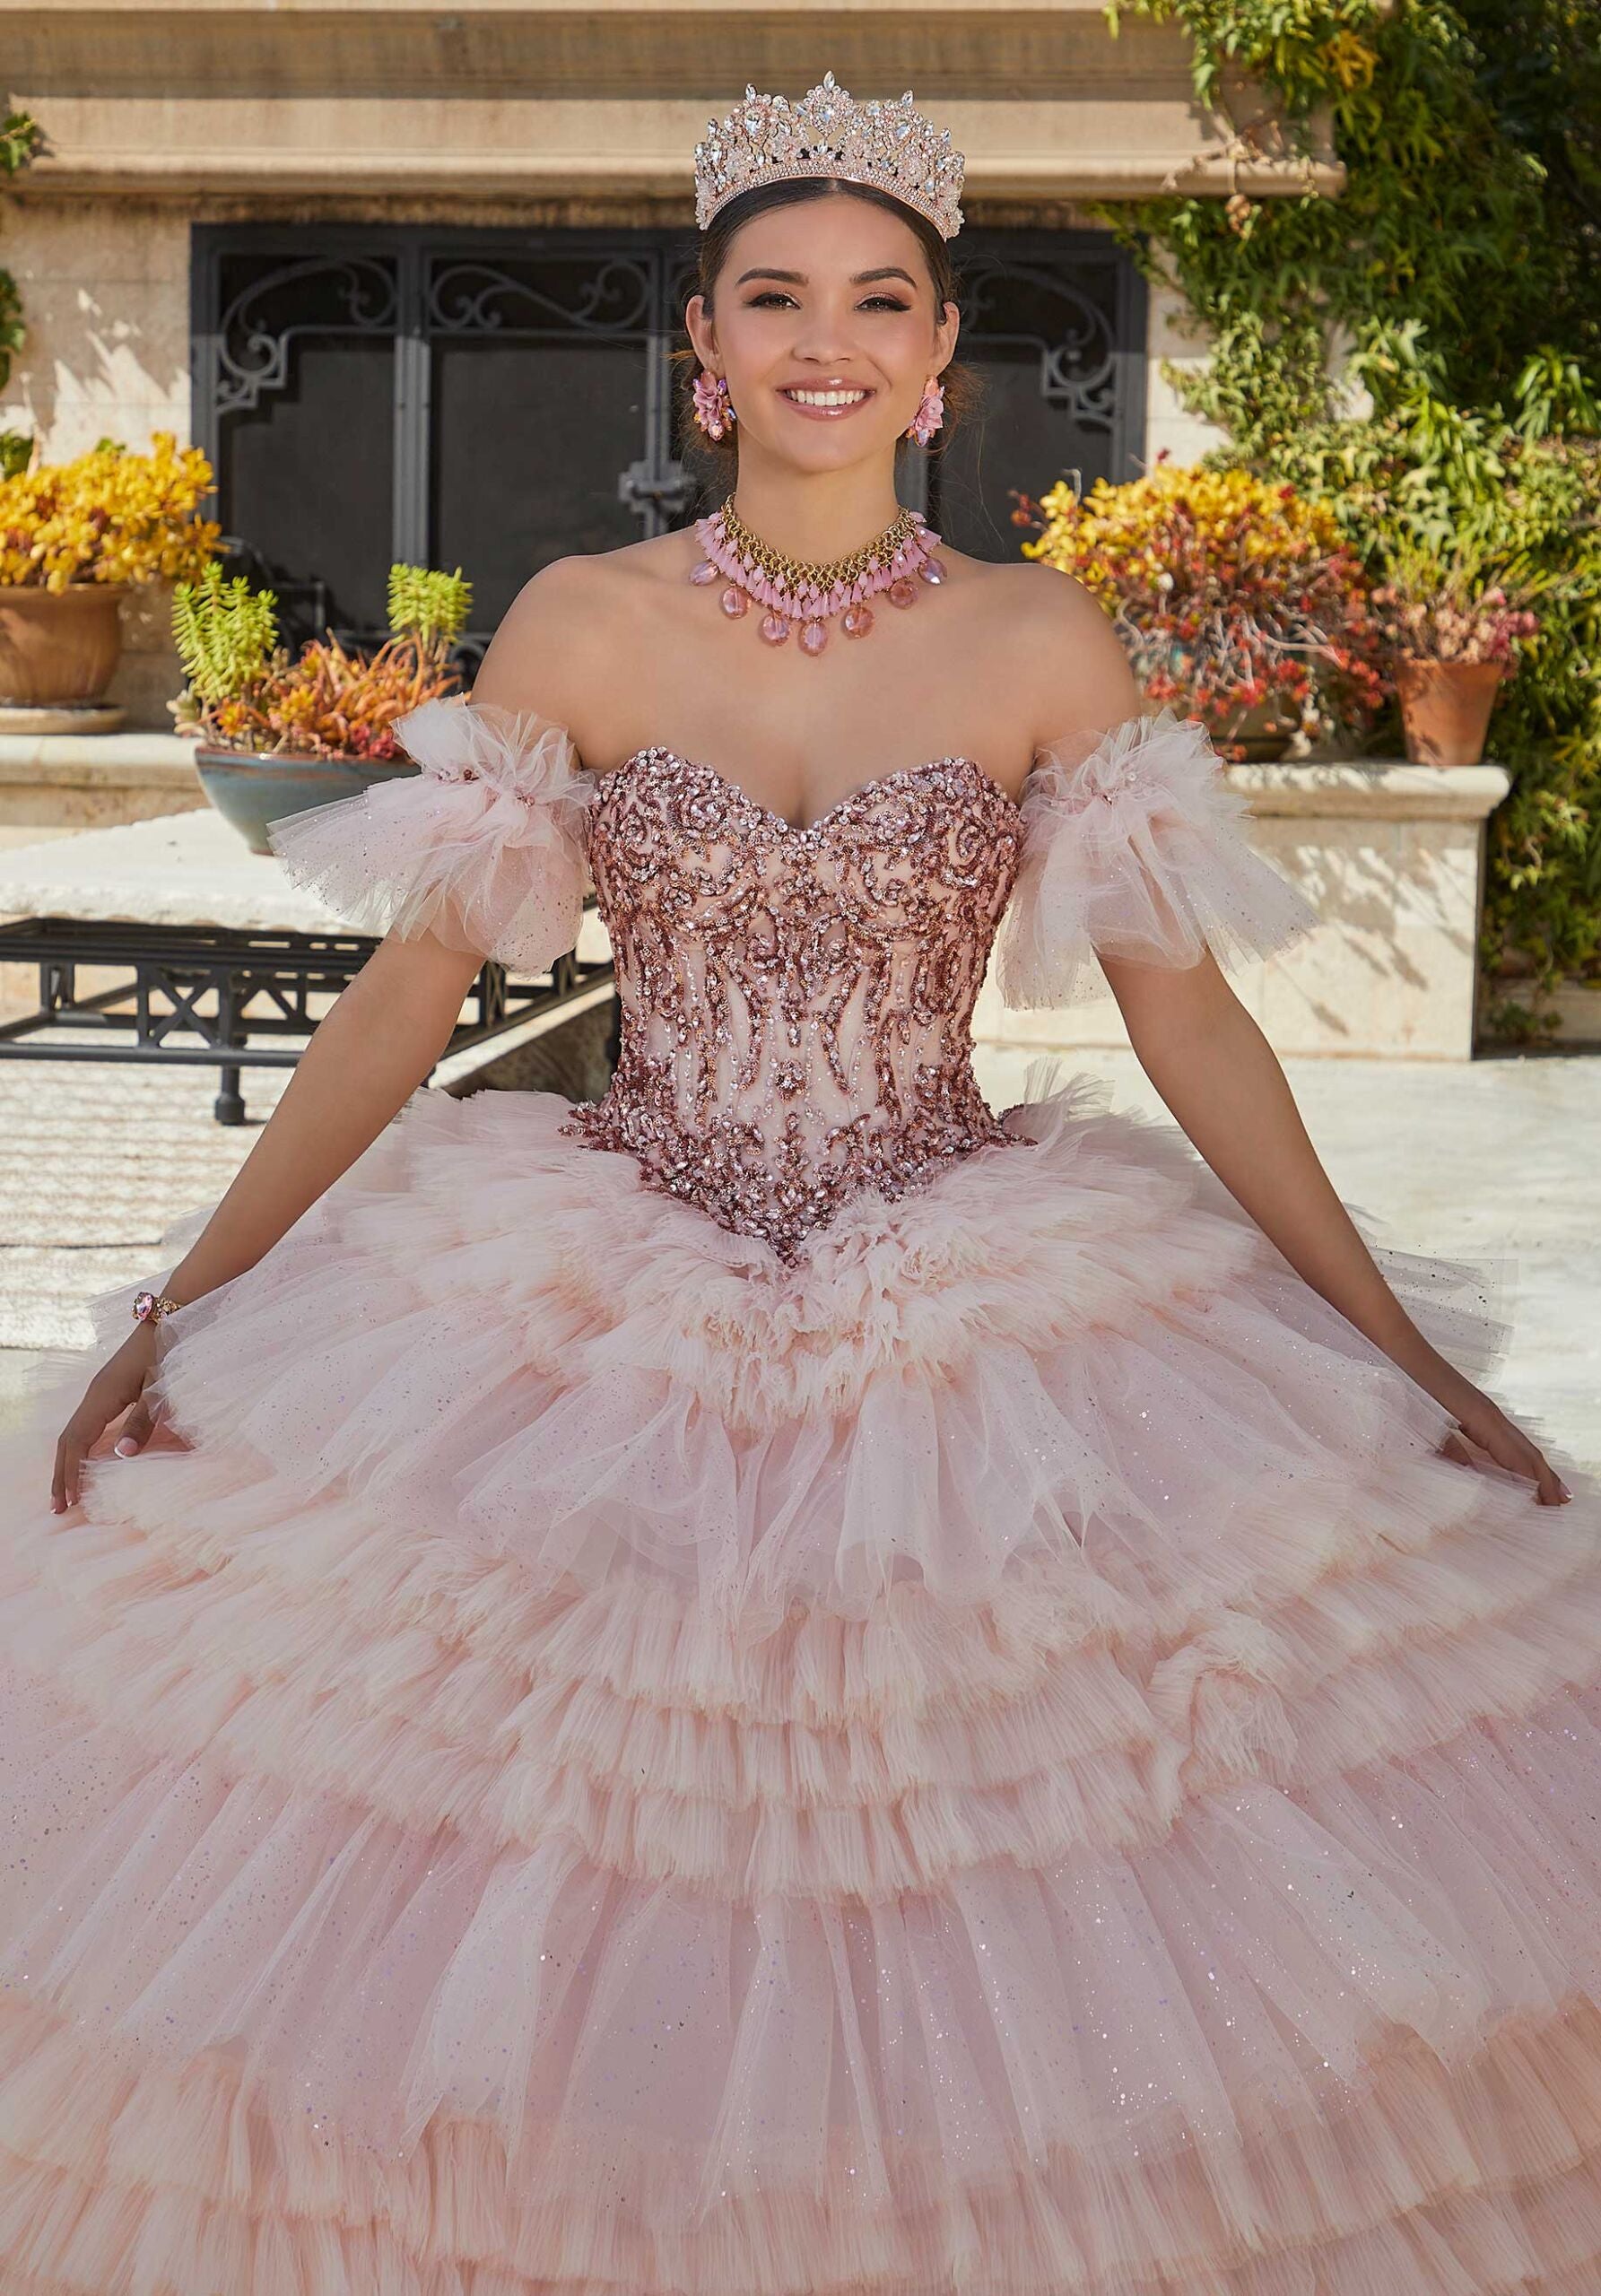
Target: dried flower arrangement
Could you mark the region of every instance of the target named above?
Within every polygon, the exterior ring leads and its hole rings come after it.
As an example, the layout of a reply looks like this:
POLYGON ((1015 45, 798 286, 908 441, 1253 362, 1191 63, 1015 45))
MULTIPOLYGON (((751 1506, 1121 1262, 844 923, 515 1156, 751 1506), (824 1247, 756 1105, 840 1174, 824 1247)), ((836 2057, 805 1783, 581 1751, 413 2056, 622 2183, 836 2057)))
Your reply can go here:
POLYGON ((1022 553, 1072 573, 1109 607, 1148 700, 1187 709, 1203 720, 1226 757, 1249 754, 1244 733, 1314 739, 1340 726, 1363 731, 1382 706, 1381 641, 1358 561, 1325 506, 1244 471, 1169 465, 1165 449, 1144 477, 1119 485, 1099 480, 1084 497, 1061 481, 1037 502, 1022 501, 1016 517, 1037 530, 1022 553))

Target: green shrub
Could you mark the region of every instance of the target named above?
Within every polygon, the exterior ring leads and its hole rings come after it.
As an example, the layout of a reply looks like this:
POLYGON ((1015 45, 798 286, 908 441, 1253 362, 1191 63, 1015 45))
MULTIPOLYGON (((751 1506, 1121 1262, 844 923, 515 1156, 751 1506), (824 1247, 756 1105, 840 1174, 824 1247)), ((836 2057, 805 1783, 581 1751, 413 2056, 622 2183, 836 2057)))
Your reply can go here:
MULTIPOLYGON (((1109 22, 1131 15, 1181 24, 1192 37, 1196 95, 1226 109, 1230 74, 1251 74, 1273 99, 1268 117, 1255 100, 1233 119, 1241 156, 1281 140, 1310 152, 1310 115, 1323 109, 1347 177, 1341 195, 1183 196, 1102 204, 1096 212, 1152 277, 1173 282, 1214 341, 1206 370, 1166 370, 1185 404, 1227 431, 1229 448, 1203 459, 1214 468, 1237 465, 1326 496, 1368 570, 1379 575, 1398 536, 1488 551, 1531 589, 1542 625, 1497 703, 1490 752, 1513 773, 1513 794, 1492 817, 1484 954, 1492 973, 1532 978, 1536 1006, 1524 1006, 1526 1033, 1539 1032, 1538 994, 1562 976, 1601 970, 1601 545, 1597 540, 1601 363, 1601 47, 1593 0, 1109 0, 1109 22), (1371 407, 1353 407, 1349 384, 1363 386, 1371 407)), ((1397 744, 1394 715, 1376 728, 1375 747, 1397 744)))

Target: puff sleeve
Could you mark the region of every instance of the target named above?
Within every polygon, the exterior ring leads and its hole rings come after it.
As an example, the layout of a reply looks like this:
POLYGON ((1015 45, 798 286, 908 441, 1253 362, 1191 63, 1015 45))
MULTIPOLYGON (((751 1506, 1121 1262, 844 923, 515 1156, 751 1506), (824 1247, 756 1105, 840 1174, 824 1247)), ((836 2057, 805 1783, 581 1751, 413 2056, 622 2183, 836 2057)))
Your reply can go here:
POLYGON ((451 947, 477 951, 518 971, 542 972, 577 942, 586 890, 588 783, 566 729, 534 711, 511 711, 496 705, 435 699, 396 722, 396 734, 422 770, 271 822, 268 841, 292 882, 312 891, 359 930, 414 938, 430 929, 451 947))
POLYGON ((1208 950, 1224 965, 1281 948, 1317 923, 1317 913, 1298 890, 1246 844, 1239 824, 1248 810, 1244 797, 1228 787, 1204 723, 1165 708, 1106 729, 1072 734, 1039 750, 1021 802, 1025 836, 1019 873, 996 948, 996 980, 1005 1001, 1014 1006, 1059 1005, 1082 993, 1099 954, 1157 966, 1188 967, 1208 950))

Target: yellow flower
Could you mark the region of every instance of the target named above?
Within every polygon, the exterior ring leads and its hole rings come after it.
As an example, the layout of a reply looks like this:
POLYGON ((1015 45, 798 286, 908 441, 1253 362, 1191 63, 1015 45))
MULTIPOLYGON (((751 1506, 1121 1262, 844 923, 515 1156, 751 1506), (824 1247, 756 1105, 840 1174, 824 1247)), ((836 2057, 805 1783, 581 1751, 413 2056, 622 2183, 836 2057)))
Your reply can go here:
POLYGON ((104 444, 66 464, 39 466, 0 481, 0 582, 41 586, 57 592, 82 580, 137 586, 158 578, 193 579, 216 551, 221 526, 198 516, 199 505, 212 489, 213 474, 204 456, 195 448, 178 448, 173 433, 157 432, 144 455, 104 444))

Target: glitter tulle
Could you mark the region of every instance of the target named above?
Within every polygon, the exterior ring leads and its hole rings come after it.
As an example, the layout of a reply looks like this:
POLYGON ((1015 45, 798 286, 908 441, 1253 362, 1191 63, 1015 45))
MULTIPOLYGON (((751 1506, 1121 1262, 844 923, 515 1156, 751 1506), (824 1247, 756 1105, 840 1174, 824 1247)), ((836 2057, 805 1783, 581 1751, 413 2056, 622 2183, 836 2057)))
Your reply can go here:
MULTIPOLYGON (((8 1442, 0 1566, 0 2246, 6 2296, 1591 2296, 1601 2281, 1601 1492, 1575 1467, 1569 1509, 1442 1455, 1448 1416, 1300 1281, 1176 1135, 1046 1069, 999 1118, 967 1097, 970 1001, 998 925, 1015 992, 1046 994, 1098 945, 1163 964, 1276 943, 1306 921, 1289 889, 1239 842, 1199 726, 1164 716, 1048 751, 1016 808, 966 759, 892 770, 800 829, 667 751, 586 788, 559 727, 445 706, 410 723, 424 773, 280 832, 291 864, 375 920, 549 961, 593 877, 617 941, 626 1051, 605 1122, 553 1094, 423 1092, 257 1266, 161 1326, 165 1437, 141 1458, 93 1462, 80 1507, 48 1512, 48 1451, 84 1366, 63 1358, 34 1423, 8 1442)), ((1395 1286, 1465 1369, 1490 1371, 1502 1337, 1472 1270, 1388 1251, 1395 1286)))

